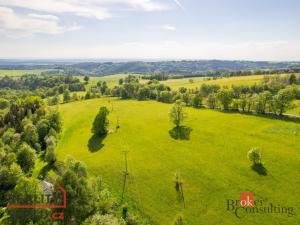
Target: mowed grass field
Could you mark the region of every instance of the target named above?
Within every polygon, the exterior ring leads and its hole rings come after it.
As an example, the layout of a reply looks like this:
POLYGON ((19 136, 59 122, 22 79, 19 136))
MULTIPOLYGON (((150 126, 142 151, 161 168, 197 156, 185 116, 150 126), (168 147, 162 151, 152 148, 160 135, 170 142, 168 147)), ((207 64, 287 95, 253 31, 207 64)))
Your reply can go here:
POLYGON ((63 121, 63 131, 57 148, 58 158, 64 160, 66 156, 70 155, 86 163, 90 174, 103 177, 103 182, 107 183, 117 198, 120 199, 123 184, 124 156, 123 151, 128 151, 128 161, 129 177, 125 193, 125 200, 130 202, 130 206, 138 209, 158 224, 165 225, 171 225, 175 215, 182 212, 187 225, 239 225, 243 224, 252 225, 297 225, 300 220, 299 212, 300 202, 299 176, 300 166, 300 124, 290 122, 234 113, 226 113, 205 109, 186 108, 187 116, 184 125, 192 129, 189 140, 174 140, 168 132, 174 127, 169 121, 168 113, 172 105, 149 101, 122 100, 103 98, 64 104, 59 106, 63 121), (256 199, 268 199, 266 206, 270 203, 277 205, 294 208, 296 215, 290 218, 285 214, 251 214, 239 219, 231 212, 227 211, 226 199, 240 199, 240 192, 253 192, 256 199), (102 140, 92 137, 91 131, 92 123, 100 107, 106 105, 111 111, 109 116, 111 133, 102 140), (250 163, 247 158, 247 153, 253 146, 259 146, 262 150, 263 163, 267 170, 267 176, 260 175, 250 168, 250 163), (185 209, 182 202, 178 201, 175 189, 174 176, 176 172, 180 172, 183 182, 183 188, 185 199, 185 209), (119 118, 120 128, 115 132, 117 118, 119 118))
MULTIPOLYGON (((217 84, 221 86, 242 85, 249 85, 257 83, 261 83, 265 75, 248 75, 250 76, 229 77, 229 78, 225 77, 216 79, 214 80, 212 79, 208 80, 207 78, 201 77, 188 78, 176 79, 171 79, 164 81, 160 82, 170 87, 175 90, 179 89, 181 87, 191 88, 195 88, 200 87, 203 83, 210 84, 217 84), (194 80, 191 84, 190 79, 194 80)), ((109 87, 114 87, 112 86, 118 85, 118 82, 120 78, 124 78, 129 75, 127 74, 115 74, 117 75, 112 75, 100 77, 90 77, 90 82, 91 84, 95 84, 99 81, 106 81, 109 87)), ((141 79, 140 82, 143 83, 147 82, 149 80, 145 80, 141 79)), ((136 76, 141 76, 138 74, 136 74, 136 76)), ((270 76, 276 76, 274 75, 267 75, 270 76)), ((282 74, 283 77, 286 74, 282 74)))
MULTIPOLYGON (((192 88, 196 88, 200 87, 203 83, 210 84, 218 84, 222 86, 240 85, 245 84, 243 85, 248 85, 261 82, 264 76, 265 75, 254 75, 250 76, 236 77, 225 78, 221 78, 214 80, 208 80, 205 78, 201 77, 189 78, 175 79, 171 79, 164 81, 159 81, 162 83, 170 87, 175 90, 179 89, 181 87, 192 88), (194 82, 192 83, 188 82, 191 78, 194 82)), ((115 74, 117 75, 113 75, 98 77, 90 77, 90 80, 88 86, 89 87, 92 85, 96 85, 98 81, 103 81, 107 82, 108 87, 112 88, 117 85, 118 85, 119 79, 124 78, 129 75, 127 74, 115 74)), ((140 79, 140 83, 145 83, 149 81, 149 80, 140 79)), ((78 77, 82 80, 84 80, 82 76, 78 77)), ((131 74, 133 75, 140 76, 140 74, 131 74)))
MULTIPOLYGON (((247 85, 249 84, 260 83, 264 76, 262 75, 253 75, 251 76, 235 77, 225 78, 221 78, 214 80, 208 80, 202 77, 189 78, 175 79, 171 79, 164 81, 160 82, 164 84, 171 87, 173 89, 179 89, 180 87, 193 88, 200 87, 202 83, 213 84, 218 84, 222 86, 225 85, 231 86, 232 84, 239 85, 243 84, 247 85), (191 78, 193 81, 193 83, 188 82, 191 78)), ((112 75, 100 77, 90 77, 90 84, 95 84, 99 81, 106 81, 109 87, 113 87, 118 84, 119 78, 124 78, 129 75, 127 74, 118 74, 116 75, 112 75)), ((145 80, 141 79, 140 81, 141 83, 145 83, 149 80, 145 80)))
MULTIPOLYGON (((130 74, 113 74, 115 75, 101 76, 102 77, 90 76, 89 78, 89 82, 88 87, 93 86, 91 85, 96 85, 98 81, 106 82, 109 88, 113 88, 114 86, 119 85, 119 79, 127 77, 130 74)), ((84 76, 76 76, 82 81, 83 81, 84 76)), ((134 75, 136 74, 131 74, 134 75)), ((137 76, 139 76, 138 74, 137 76)))
MULTIPOLYGON (((161 82, 169 86, 173 89, 177 89, 181 87, 192 88, 200 87, 203 83, 210 84, 217 84, 221 86, 225 86, 238 85, 250 85, 256 83, 258 83, 257 84, 261 82, 264 76, 265 75, 250 75, 252 76, 247 76, 231 77, 227 78, 227 77, 215 79, 208 80, 204 78, 200 77, 191 78, 175 79, 171 79, 161 82), (189 79, 193 79, 193 83, 190 83, 189 79)), ((273 75, 268 75, 271 76, 275 76, 273 75)))
POLYGON ((35 74, 40 75, 42 71, 43 72, 47 70, 40 69, 28 70, 6 70, 0 69, 0 77, 8 75, 6 76, 21 76, 27 74, 35 74))
POLYGON ((288 110, 287 113, 289 114, 300 115, 300 100, 294 100, 293 103, 292 103, 294 107, 293 108, 288 110))

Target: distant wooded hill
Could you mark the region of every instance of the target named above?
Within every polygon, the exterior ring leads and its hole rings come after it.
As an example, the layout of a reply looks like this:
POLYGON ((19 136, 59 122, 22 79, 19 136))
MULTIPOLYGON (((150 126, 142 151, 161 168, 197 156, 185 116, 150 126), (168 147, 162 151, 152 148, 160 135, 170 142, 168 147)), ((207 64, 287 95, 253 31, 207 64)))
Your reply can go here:
POLYGON ((300 62, 279 62, 257 61, 236 61, 214 60, 202 60, 188 61, 184 60, 180 61, 155 61, 151 62, 143 61, 119 62, 80 62, 48 61, 50 62, 44 61, 40 62, 36 61, 31 62, 27 61, 22 62, 16 61, 15 65, 12 61, 8 61, 0 60, 0 68, 5 69, 58 69, 51 72, 53 76, 55 73, 60 74, 60 73, 76 75, 104 75, 129 72, 136 73, 174 72, 189 73, 208 71, 244 70, 267 69, 286 69, 300 67, 300 62))

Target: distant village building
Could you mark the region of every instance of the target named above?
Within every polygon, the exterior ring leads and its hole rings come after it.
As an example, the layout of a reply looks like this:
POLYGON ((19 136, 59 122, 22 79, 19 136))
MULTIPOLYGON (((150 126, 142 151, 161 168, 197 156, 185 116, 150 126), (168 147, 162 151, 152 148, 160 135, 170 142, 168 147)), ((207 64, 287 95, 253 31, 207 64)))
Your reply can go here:
MULTIPOLYGON (((43 180, 41 184, 42 188, 43 194, 46 198, 47 203, 50 203, 52 201, 53 197, 54 188, 53 184, 50 183, 44 180, 43 180)), ((45 199, 44 200, 45 202, 45 199)))

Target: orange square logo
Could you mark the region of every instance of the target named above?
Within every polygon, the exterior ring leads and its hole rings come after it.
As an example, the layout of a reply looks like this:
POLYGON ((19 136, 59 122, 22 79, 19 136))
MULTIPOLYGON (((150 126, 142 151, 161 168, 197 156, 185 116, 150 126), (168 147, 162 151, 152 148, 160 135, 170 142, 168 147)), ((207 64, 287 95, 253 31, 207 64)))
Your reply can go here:
POLYGON ((254 194, 252 193, 241 193, 240 196, 240 204, 242 207, 246 207, 246 206, 250 207, 254 207, 254 194))

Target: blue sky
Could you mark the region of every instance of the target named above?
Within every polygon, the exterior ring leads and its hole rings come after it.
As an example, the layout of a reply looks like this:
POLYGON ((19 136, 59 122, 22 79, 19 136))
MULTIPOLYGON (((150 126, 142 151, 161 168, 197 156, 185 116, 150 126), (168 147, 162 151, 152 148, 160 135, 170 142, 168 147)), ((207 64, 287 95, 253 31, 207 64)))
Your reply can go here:
POLYGON ((119 59, 123 58, 140 59, 226 59, 255 60, 300 60, 300 1, 296 0, 186 0, 42 0, 0 0, 0 58, 112 58, 119 59))

